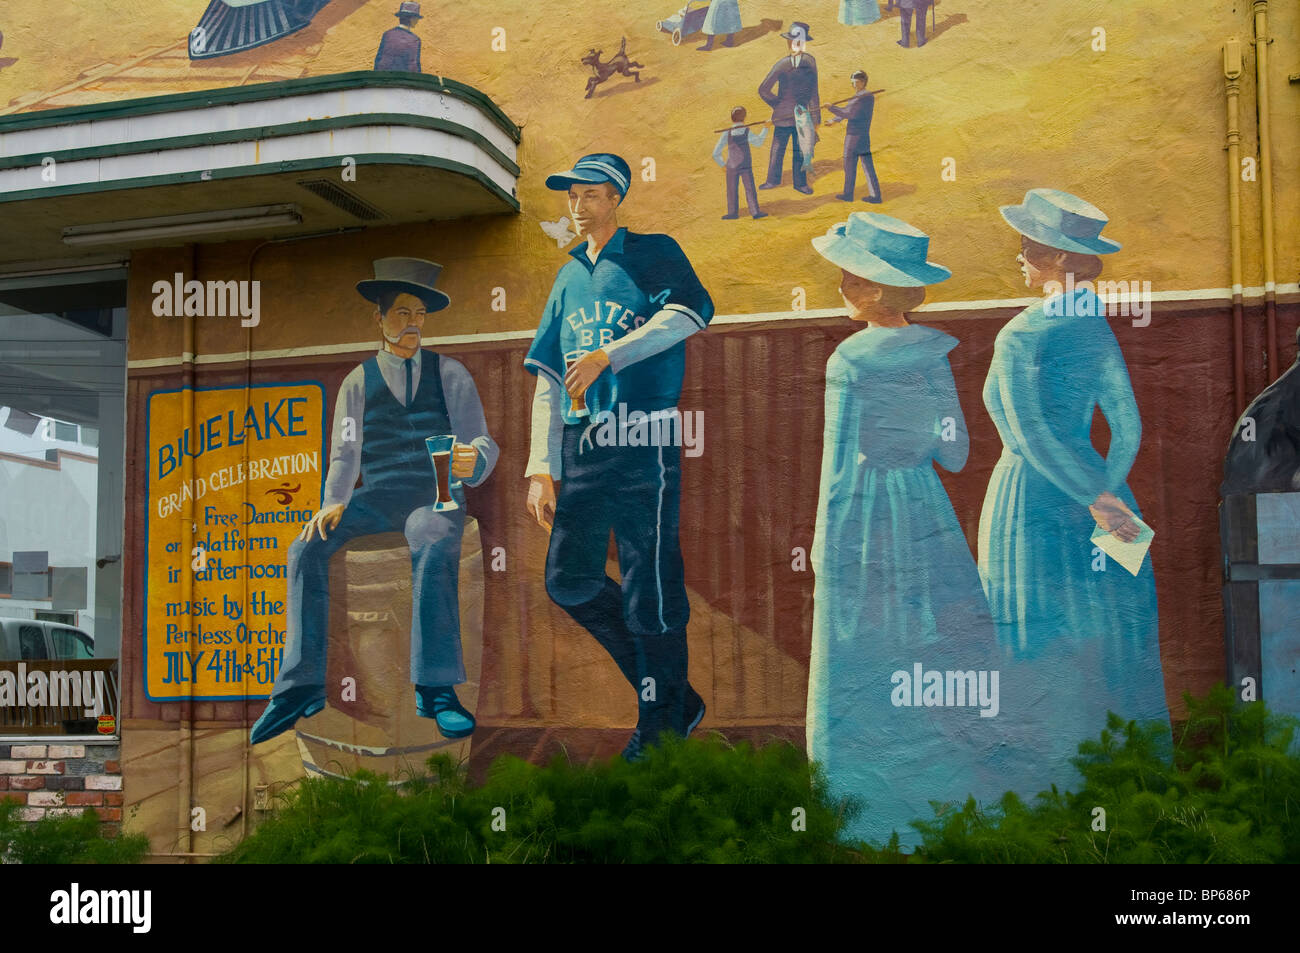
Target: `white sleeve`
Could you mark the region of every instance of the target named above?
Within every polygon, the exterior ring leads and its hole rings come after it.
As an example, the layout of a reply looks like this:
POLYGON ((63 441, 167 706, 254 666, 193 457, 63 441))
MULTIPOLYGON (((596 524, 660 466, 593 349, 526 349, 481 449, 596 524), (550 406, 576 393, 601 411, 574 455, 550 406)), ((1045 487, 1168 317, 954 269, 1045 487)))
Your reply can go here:
POLYGON ((489 434, 481 401, 472 377, 462 363, 444 355, 440 355, 440 374, 443 386, 444 399, 452 432, 459 442, 474 446, 479 454, 473 475, 463 480, 464 484, 471 487, 481 485, 492 473, 499 455, 499 448, 489 434))
POLYGON ((340 387, 334 414, 330 461, 323 494, 322 507, 337 504, 348 505, 359 474, 362 443, 362 420, 365 412, 364 367, 359 366, 346 376, 340 387), (348 439, 344 439, 346 428, 348 439))
POLYGON ((539 373, 532 407, 531 430, 531 450, 525 474, 526 478, 539 474, 548 475, 557 480, 561 478, 562 461, 561 448, 563 421, 561 410, 562 393, 559 384, 547 374, 539 373))
POLYGON ((602 348, 610 359, 610 368, 613 373, 618 373, 627 366, 659 353, 675 345, 701 328, 693 318, 680 311, 669 308, 656 313, 642 326, 602 348))

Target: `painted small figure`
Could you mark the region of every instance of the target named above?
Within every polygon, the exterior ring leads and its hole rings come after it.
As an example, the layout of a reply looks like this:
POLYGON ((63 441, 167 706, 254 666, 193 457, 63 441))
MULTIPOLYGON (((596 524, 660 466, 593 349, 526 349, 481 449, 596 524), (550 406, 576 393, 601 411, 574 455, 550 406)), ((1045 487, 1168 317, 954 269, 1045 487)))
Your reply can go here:
POLYGON ((725 220, 738 219, 738 188, 743 182, 749 211, 754 220, 768 215, 759 208, 752 168, 751 147, 761 146, 766 136, 766 127, 756 134, 745 125, 746 109, 742 106, 737 106, 731 111, 732 127, 722 133, 714 149, 713 158, 726 172, 727 214, 721 217, 725 220))
POLYGON ((403 1, 395 14, 400 24, 384 32, 374 63, 374 69, 381 71, 395 71, 422 72, 420 60, 421 40, 413 31, 416 21, 422 19, 419 2, 403 1))

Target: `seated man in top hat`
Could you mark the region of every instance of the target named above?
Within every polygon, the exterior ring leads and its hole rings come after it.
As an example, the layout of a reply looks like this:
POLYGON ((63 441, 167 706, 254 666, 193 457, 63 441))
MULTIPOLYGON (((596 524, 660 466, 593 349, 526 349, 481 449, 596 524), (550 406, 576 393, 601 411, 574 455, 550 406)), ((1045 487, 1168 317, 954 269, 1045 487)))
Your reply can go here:
POLYGON ((391 28, 384 33, 374 62, 374 70, 422 72, 420 60, 421 39, 412 32, 415 22, 422 18, 419 2, 401 2, 398 12, 394 14, 399 20, 399 26, 391 28))
POLYGON ((283 660, 267 710, 252 728, 251 744, 270 739, 324 708, 329 604, 329 560, 347 541, 363 535, 403 531, 410 545, 413 569, 411 667, 419 715, 435 719, 445 738, 466 737, 476 728, 473 716, 460 705, 453 687, 466 681, 459 630, 458 575, 465 508, 436 510, 437 480, 424 439, 433 435, 455 435, 450 475, 473 487, 483 482, 493 469, 500 450, 489 435, 476 386, 462 363, 419 346, 427 314, 446 308, 450 298, 433 286, 442 266, 412 257, 375 260, 375 279, 358 282, 357 292, 375 304, 374 317, 382 337, 379 352, 349 373, 341 385, 335 411, 330 462, 321 507, 288 550, 287 637, 283 660), (359 473, 364 485, 354 490, 359 473))

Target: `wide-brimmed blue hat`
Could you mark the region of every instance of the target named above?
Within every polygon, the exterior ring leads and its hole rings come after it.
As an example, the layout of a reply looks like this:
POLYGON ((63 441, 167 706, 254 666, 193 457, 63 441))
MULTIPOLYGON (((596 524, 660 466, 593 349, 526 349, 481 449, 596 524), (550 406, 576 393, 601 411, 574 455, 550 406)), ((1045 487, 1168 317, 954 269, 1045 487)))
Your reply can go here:
POLYGON ((812 39, 810 33, 810 28, 808 24, 800 21, 796 21, 791 24, 789 31, 780 34, 781 38, 792 39, 801 39, 811 43, 812 39))
POLYGON ((620 156, 608 153, 597 153, 584 156, 575 163, 572 169, 548 176, 545 182, 547 189, 565 191, 574 183, 590 184, 609 183, 615 187, 621 196, 625 196, 630 188, 631 178, 630 168, 627 162, 620 156))
POLYGON ((1000 207, 1001 215, 1019 233, 1041 244, 1064 251, 1087 254, 1110 254, 1122 248, 1120 243, 1100 236, 1101 229, 1109 222, 1107 216, 1094 206, 1073 194, 1055 189, 1029 189, 1022 204, 1000 207))
POLYGON ((423 259, 400 257, 377 259, 373 263, 375 278, 359 281, 356 286, 357 291, 367 300, 377 303, 385 292, 394 291, 409 293, 421 299, 430 313, 444 309, 450 304, 449 296, 433 287, 442 269, 441 265, 423 259))
POLYGON ((813 247, 826 259, 855 275, 885 285, 901 287, 913 287, 934 284, 948 279, 952 275, 948 269, 927 260, 929 237, 909 224, 887 215, 871 212, 853 212, 846 221, 832 226, 825 235, 812 239, 813 247))

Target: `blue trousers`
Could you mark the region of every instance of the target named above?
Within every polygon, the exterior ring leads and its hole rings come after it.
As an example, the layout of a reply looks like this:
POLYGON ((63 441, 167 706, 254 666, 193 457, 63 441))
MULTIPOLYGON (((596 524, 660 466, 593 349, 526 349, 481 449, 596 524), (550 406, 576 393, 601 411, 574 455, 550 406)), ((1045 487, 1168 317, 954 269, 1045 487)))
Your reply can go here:
POLYGON ((844 158, 845 186, 843 194, 852 197, 856 187, 856 173, 858 162, 861 161, 867 181, 867 185, 870 198, 877 201, 882 198, 881 189, 874 166, 872 155, 870 151, 856 154, 850 154, 846 151, 844 158))
POLYGON ((411 497, 389 491, 367 493, 364 487, 355 492, 337 527, 322 541, 317 534, 307 541, 295 540, 288 553, 287 635, 283 659, 272 697, 303 686, 324 686, 330 605, 329 560, 346 542, 361 536, 396 531, 404 532, 410 547, 413 579, 410 660, 412 683, 425 686, 448 686, 466 682, 459 630, 458 572, 465 515, 463 496, 460 509, 437 513, 430 505, 411 506, 411 497))
POLYGON ((586 604, 611 589, 621 590, 622 614, 628 634, 646 636, 684 630, 689 618, 689 604, 684 581, 684 568, 679 542, 680 446, 604 447, 583 438, 583 425, 568 425, 564 432, 561 480, 546 565, 546 588, 553 601, 565 608, 586 604), (606 575, 605 566, 611 529, 616 539, 622 580, 621 587, 606 575))
POLYGON ((770 156, 766 184, 780 185, 783 175, 782 167, 788 143, 793 145, 792 171, 793 183, 796 187, 806 187, 806 172, 803 167, 803 157, 795 125, 775 126, 773 141, 770 148, 770 156))

